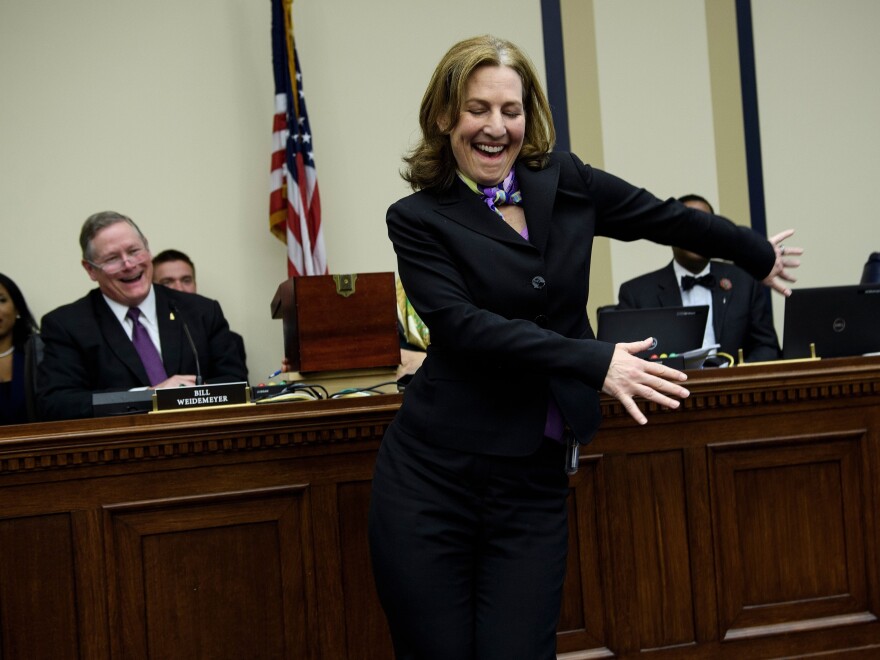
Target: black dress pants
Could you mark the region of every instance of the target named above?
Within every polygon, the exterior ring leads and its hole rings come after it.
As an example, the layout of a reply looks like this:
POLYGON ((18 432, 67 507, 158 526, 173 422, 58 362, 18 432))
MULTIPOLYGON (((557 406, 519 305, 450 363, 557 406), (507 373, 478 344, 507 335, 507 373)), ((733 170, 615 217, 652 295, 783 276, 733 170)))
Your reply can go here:
POLYGON ((547 438, 535 454, 525 457, 499 457, 465 453, 428 444, 403 432, 392 422, 380 448, 372 486, 369 527, 371 556, 378 594, 386 614, 398 660, 546 660, 555 659, 556 635, 566 563, 568 479, 564 470, 564 446, 547 438))

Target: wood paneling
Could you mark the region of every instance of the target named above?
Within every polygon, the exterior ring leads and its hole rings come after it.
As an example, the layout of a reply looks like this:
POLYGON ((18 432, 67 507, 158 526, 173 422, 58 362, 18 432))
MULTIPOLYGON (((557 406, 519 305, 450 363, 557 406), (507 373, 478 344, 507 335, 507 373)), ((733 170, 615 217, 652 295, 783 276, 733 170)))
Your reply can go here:
POLYGON ((867 551, 864 519, 871 502, 862 495, 866 491, 859 469, 866 457, 863 431, 846 439, 836 435, 783 444, 756 441, 713 451, 711 460, 718 525, 719 587, 722 628, 725 639, 814 627, 825 627, 837 620, 874 621, 867 599, 869 588, 865 559, 867 551))
POLYGON ((110 594, 114 656, 130 658, 289 658, 312 658, 310 626, 316 619, 316 598, 312 578, 313 552, 307 503, 307 489, 291 487, 110 505, 104 507, 108 534, 107 561, 110 594))
POLYGON ((629 456, 627 468, 630 495, 630 517, 634 542, 632 550, 635 565, 640 648, 645 649, 693 643, 695 641, 692 590, 682 453, 678 451, 629 456))
POLYGON ((578 472, 570 478, 571 488, 568 505, 569 513, 569 529, 567 568, 559 626, 558 648, 560 652, 582 649, 596 649, 610 654, 606 613, 606 585, 603 579, 607 572, 608 555, 607 542, 607 530, 604 526, 604 516, 600 515, 603 508, 601 498, 601 462, 592 457, 582 459, 578 472))
MULTIPOLYGON (((0 657, 105 660, 112 658, 289 658, 386 660, 392 657, 390 639, 373 587, 366 529, 372 467, 383 432, 401 403, 398 394, 368 398, 255 406, 8 427, 0 444, 0 657)), ((880 357, 690 373, 691 396, 677 412, 644 405, 650 424, 637 427, 613 399, 603 399, 604 424, 571 480, 569 555, 558 643, 560 658, 636 657, 649 650, 653 659, 766 658, 833 652, 835 657, 880 657, 880 578, 878 572, 880 478, 880 357)))
MULTIPOLYGON (((390 640, 382 611, 377 604, 368 548, 366 544, 370 483, 365 481, 340 485, 337 498, 338 505, 337 514, 340 524, 341 575, 344 593, 344 627, 347 649, 357 649, 356 656, 364 660, 381 660, 389 657, 388 651, 390 640)), ((341 634, 341 628, 336 633, 341 634)))
POLYGON ((78 658, 78 639, 75 594, 75 568, 70 515, 62 514, 46 515, 0 520, 0 623, 0 646, 3 658, 78 658))

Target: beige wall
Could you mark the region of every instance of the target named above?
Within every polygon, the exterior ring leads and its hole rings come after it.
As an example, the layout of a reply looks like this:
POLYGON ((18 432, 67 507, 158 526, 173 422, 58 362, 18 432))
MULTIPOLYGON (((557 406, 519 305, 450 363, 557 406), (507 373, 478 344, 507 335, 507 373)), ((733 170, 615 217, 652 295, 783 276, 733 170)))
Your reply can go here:
MULTIPOLYGON (((599 85, 604 143, 605 169, 645 188, 661 198, 676 197, 689 192, 699 192, 711 200, 718 199, 705 11, 702 0, 669 0, 659 3, 648 0, 594 0, 599 72, 599 85)), ((665 265, 671 258, 670 248, 646 242, 627 244, 614 241, 611 245, 613 291, 614 303, 620 282, 665 265)))
MULTIPOLYGON (((279 366, 282 348, 280 321, 269 318, 269 303, 286 270, 284 246, 268 233, 268 173, 274 89, 271 69, 270 0, 95 0, 61 1, 2 0, 0 10, 0 270, 18 282, 37 317, 84 294, 93 285, 79 264, 77 237, 83 219, 96 210, 113 209, 131 215, 147 235, 154 252, 170 246, 184 250, 196 261, 200 293, 220 300, 232 327, 244 335, 252 381, 257 382, 279 366)), ((418 106, 432 70, 445 50, 458 39, 490 31, 516 41, 530 53, 539 72, 544 70, 539 1, 521 2, 515 13, 503 0, 482 0, 478 10, 469 2, 298 0, 294 4, 295 29, 313 132, 329 263, 332 272, 373 272, 397 268, 383 222, 388 205, 409 191, 398 175, 402 156, 416 132, 418 106)))
MULTIPOLYGON (((820 0, 776 0, 772 2, 753 2, 759 101, 768 232, 774 233, 793 226, 798 229, 797 240, 807 251, 798 286, 818 286, 857 283, 869 252, 880 251, 880 214, 873 196, 880 181, 880 42, 876 33, 880 22, 880 4, 874 0, 847 0, 831 3, 820 0)), ((783 304, 774 300, 777 327, 781 327, 783 304)))
MULTIPOLYGON (((880 233, 870 195, 873 182, 880 180, 880 89, 875 80, 880 64, 880 45, 874 33, 880 22, 880 4, 869 0, 845 0, 833 4, 817 0, 752 1, 767 223, 770 235, 793 226, 798 234, 789 244, 801 244, 807 251, 796 287, 856 283, 869 251, 880 250, 880 233)), ((711 199, 718 211, 743 224, 750 224, 739 116, 733 0, 592 0, 599 76, 593 90, 600 100, 604 167, 664 198, 694 191, 711 199)), ((611 243, 611 273, 593 272, 593 290, 603 296, 609 288, 615 293, 607 300, 593 300, 594 305, 612 301, 621 282, 664 265, 672 258, 669 249, 645 243, 628 244, 611 243)), ((782 340, 785 300, 774 295, 775 326, 782 340)))
MULTIPOLYGON (((281 349, 280 322, 269 319, 269 300, 285 274, 284 247, 267 232, 267 198, 272 96, 269 0, 80 0, 76 2, 3 0, 0 11, 0 270, 17 280, 38 316, 83 294, 92 285, 78 263, 77 233, 85 216, 108 207, 132 215, 148 236, 155 251, 176 246, 196 259, 201 293, 220 300, 234 328, 245 335, 254 382, 276 368, 281 349)), ((415 135, 417 107, 433 66, 451 42, 480 32, 493 32, 520 43, 544 71, 539 0, 465 2, 296 0, 293 11, 315 143, 330 268, 335 272, 393 271, 395 264, 384 226, 385 208, 408 190, 397 175, 401 156, 415 135)), ((869 0, 778 0, 774 3, 753 1, 768 219, 771 231, 795 225, 810 254, 800 280, 806 285, 855 281, 869 250, 880 248, 869 192, 880 177, 878 139, 880 49, 870 27, 880 24, 880 4, 869 0)), ((574 50, 593 52, 592 69, 580 70, 567 58, 569 80, 578 79, 591 100, 570 110, 573 143, 581 156, 666 198, 695 190, 725 206, 719 164, 731 147, 718 148, 717 86, 721 81, 713 66, 705 0, 592 0, 592 21, 563 0, 563 15, 594 27, 581 31, 566 23, 563 39, 574 50)), ((594 274, 594 290, 612 296, 622 280, 667 263, 666 247, 612 244, 594 274)))

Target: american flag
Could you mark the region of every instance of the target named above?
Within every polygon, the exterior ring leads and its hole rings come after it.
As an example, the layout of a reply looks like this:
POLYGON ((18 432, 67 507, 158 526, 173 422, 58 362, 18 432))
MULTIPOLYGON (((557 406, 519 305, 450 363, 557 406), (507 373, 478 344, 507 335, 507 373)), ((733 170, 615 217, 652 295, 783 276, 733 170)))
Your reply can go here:
POLYGON ((320 199, 315 167, 312 138, 303 91, 301 70, 293 38, 292 0, 272 0, 272 44, 275 87, 275 107, 271 164, 270 229, 274 235, 287 244, 289 276, 328 274, 321 220, 320 199))

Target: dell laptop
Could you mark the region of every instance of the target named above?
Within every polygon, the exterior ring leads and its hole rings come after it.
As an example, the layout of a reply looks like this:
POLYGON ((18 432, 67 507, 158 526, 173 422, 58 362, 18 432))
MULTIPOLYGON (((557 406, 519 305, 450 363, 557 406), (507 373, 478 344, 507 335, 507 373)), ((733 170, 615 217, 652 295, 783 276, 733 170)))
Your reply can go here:
POLYGON ((880 285, 848 285, 795 289, 785 301, 785 308, 783 332, 783 359, 812 357, 810 345, 815 345, 815 356, 821 358, 857 356, 880 351, 880 285))

